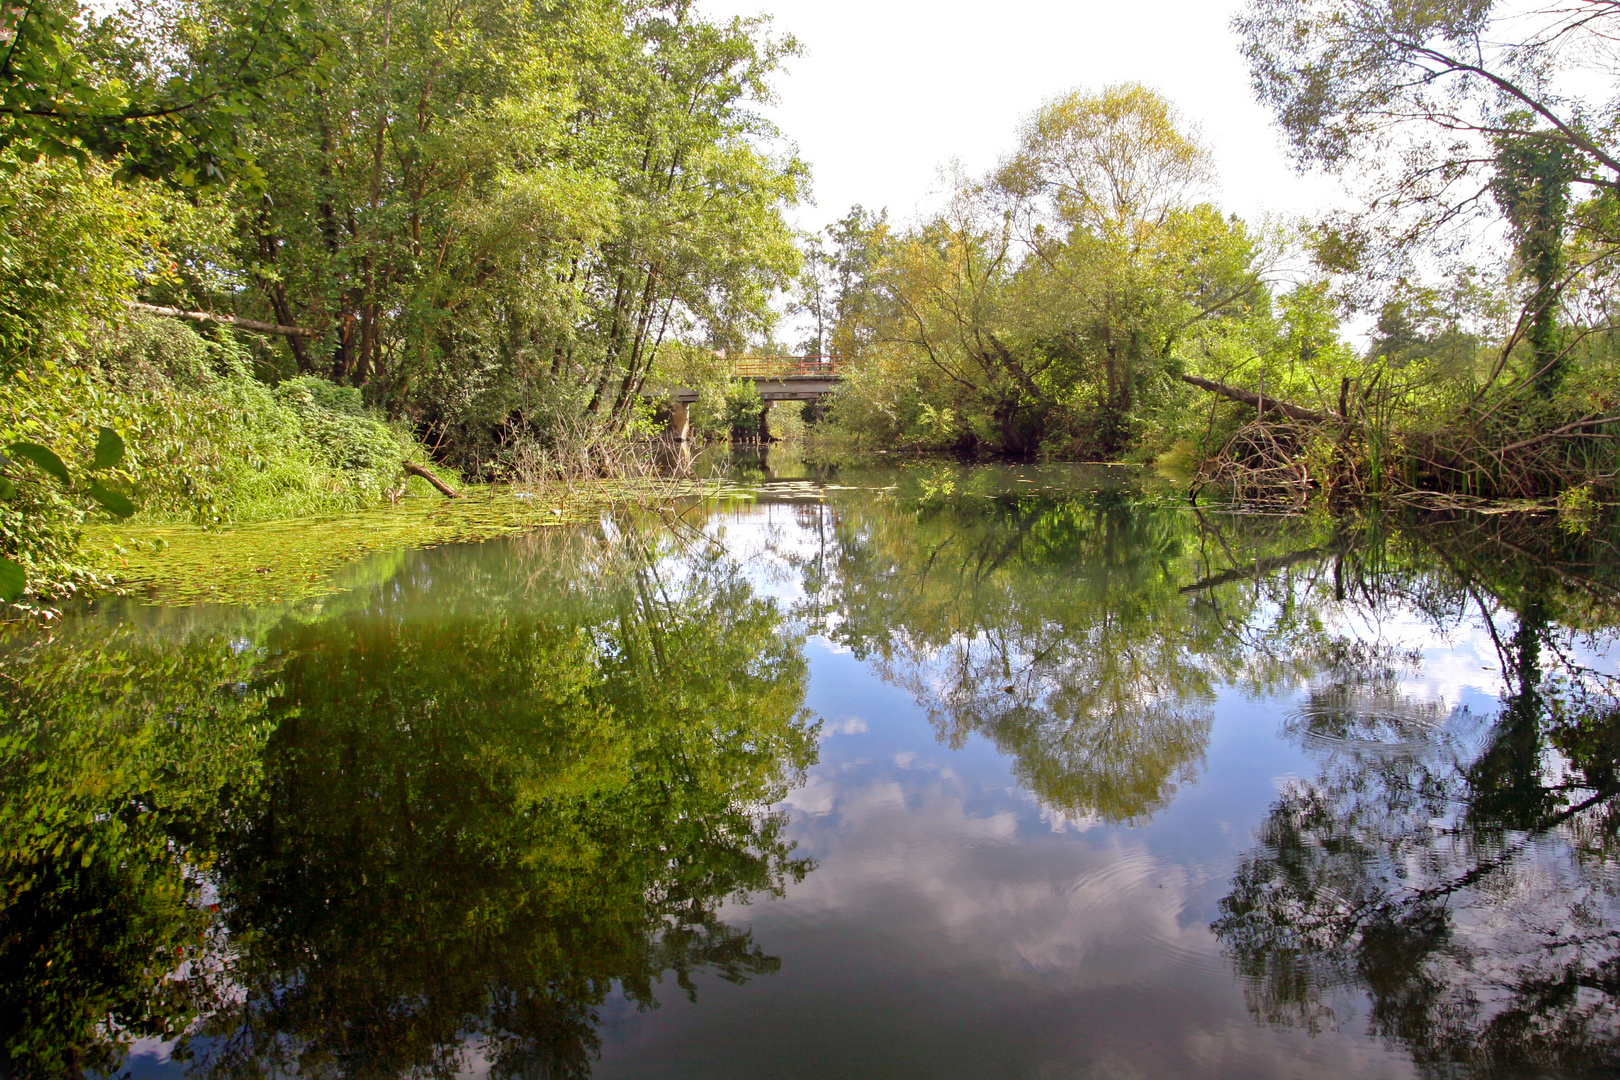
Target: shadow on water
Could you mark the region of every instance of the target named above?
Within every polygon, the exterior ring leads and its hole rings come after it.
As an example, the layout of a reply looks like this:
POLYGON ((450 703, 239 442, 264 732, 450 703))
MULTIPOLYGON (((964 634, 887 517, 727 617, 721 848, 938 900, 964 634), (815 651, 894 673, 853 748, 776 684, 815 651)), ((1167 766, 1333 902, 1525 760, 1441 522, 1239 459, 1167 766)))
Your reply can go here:
POLYGON ((1620 561, 1604 535, 1576 536, 1522 517, 1337 523, 1203 514, 1141 496, 1126 473, 934 467, 770 472, 827 481, 823 499, 794 494, 791 535, 775 553, 797 583, 790 606, 764 597, 714 528, 688 542, 629 524, 394 557, 337 599, 281 612, 110 609, 0 643, 0 816, 6 906, 0 913, 0 1026, 6 1076, 115 1071, 132 1037, 169 1039, 198 1075, 436 1076, 479 1063, 493 1076, 585 1076, 598 1046, 596 1011, 612 990, 651 1005, 667 980, 691 995, 699 970, 739 983, 777 968, 768 948, 716 914, 726 899, 783 893, 811 869, 786 840, 778 802, 816 760, 816 726, 805 712, 807 631, 843 648, 915 699, 945 746, 987 738, 1041 805, 1070 820, 1145 825, 1202 775, 1220 693, 1295 698, 1282 734, 1304 749, 1317 772, 1286 783, 1236 866, 1213 927, 1258 1023, 1315 1031, 1359 1025, 1433 1075, 1610 1075, 1620 1063, 1620 879, 1616 846, 1620 708, 1606 655, 1620 626, 1620 561), (1489 638, 1506 691, 1488 716, 1420 690, 1424 661, 1378 630, 1388 621, 1489 638))

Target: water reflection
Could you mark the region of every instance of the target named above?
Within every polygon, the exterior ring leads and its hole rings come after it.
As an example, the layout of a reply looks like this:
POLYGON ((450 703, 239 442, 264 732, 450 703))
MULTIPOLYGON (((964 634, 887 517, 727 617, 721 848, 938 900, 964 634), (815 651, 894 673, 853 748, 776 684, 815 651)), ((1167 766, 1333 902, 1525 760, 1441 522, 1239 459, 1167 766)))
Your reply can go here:
POLYGON ((217 1077, 283 1071, 386 1076, 453 1070, 472 1054, 495 1075, 584 1076, 596 1044, 592 1012, 614 984, 647 1003, 666 974, 686 989, 698 967, 739 982, 776 964, 747 934, 722 924, 714 911, 725 898, 781 890, 808 870, 781 835, 784 815, 767 811, 814 759, 814 727, 801 711, 805 674, 801 643, 720 553, 652 551, 643 536, 623 534, 612 547, 536 540, 478 553, 430 552, 313 620, 290 614, 254 637, 203 634, 182 639, 85 624, 77 640, 31 641, 9 660, 8 703, 23 720, 6 762, 8 900, 3 943, 8 971, 37 954, 29 979, 6 981, 7 1071, 25 1075, 116 1065, 122 1039, 188 1029, 193 1068, 217 1077))
POLYGON ((834 613, 824 632, 915 695, 945 743, 958 748, 973 734, 983 735, 1016 761, 1015 775, 1049 806, 1071 816, 1113 822, 1144 822, 1199 773, 1218 686, 1236 682, 1259 694, 1301 677, 1320 644, 1319 614, 1306 602, 1332 564, 1331 548, 1348 542, 1291 520, 1235 520, 1219 525, 1179 507, 1147 503, 1125 492, 1020 495, 992 473, 940 470, 908 477, 895 503, 839 508, 831 552, 805 559, 810 610, 834 613))
POLYGON ((1289 784, 1256 834, 1259 843, 1241 862, 1214 928, 1244 977, 1251 1011, 1263 1022, 1312 1030, 1352 1024, 1406 1048, 1425 1075, 1613 1075, 1620 1063, 1620 880, 1616 860, 1620 702, 1613 679, 1591 665, 1613 646, 1620 596, 1610 584, 1567 569, 1572 564, 1614 569, 1593 559, 1552 559, 1523 548, 1507 526, 1482 531, 1437 530, 1430 550, 1450 571, 1440 585, 1405 574, 1393 587, 1476 607, 1498 650, 1508 689, 1496 716, 1442 715, 1430 703, 1402 699, 1397 672, 1376 664, 1347 665, 1311 689, 1291 730, 1318 762, 1318 775, 1289 784), (1504 548, 1518 557, 1496 562, 1504 548))
POLYGON ((1514 518, 1342 523, 1210 515, 1147 497, 1119 474, 929 466, 813 477, 775 463, 760 488, 767 507, 693 509, 677 533, 634 523, 374 560, 344 595, 278 611, 113 610, 0 643, 0 699, 17 721, 0 733, 0 837, 4 844, 0 1011, 6 1076, 113 1070, 134 1037, 173 1039, 195 1075, 776 1075, 1354 1075, 1598 1075, 1619 1066, 1620 880, 1615 842, 1620 720, 1608 656, 1620 619, 1619 560, 1605 541, 1514 518))

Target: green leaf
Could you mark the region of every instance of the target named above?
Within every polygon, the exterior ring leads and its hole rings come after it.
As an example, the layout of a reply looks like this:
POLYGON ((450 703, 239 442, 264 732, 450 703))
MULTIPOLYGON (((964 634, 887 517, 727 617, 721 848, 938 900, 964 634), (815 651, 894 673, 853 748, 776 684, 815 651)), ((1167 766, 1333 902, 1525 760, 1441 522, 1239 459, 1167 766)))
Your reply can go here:
POLYGON ((15 442, 6 447, 6 451, 11 457, 32 462, 37 466, 56 478, 65 486, 70 482, 67 468, 58 456, 46 447, 30 442, 15 442))
POLYGON ((9 603, 21 597, 26 587, 26 575, 22 566, 9 558, 0 556, 0 602, 9 603))
POLYGON ((87 491, 88 495, 114 516, 124 518, 133 514, 136 508, 132 501, 120 493, 105 488, 98 482, 92 482, 87 491))
POLYGON ((116 431, 104 426, 99 428, 99 437, 95 450, 91 468, 95 470, 107 469, 119 463, 125 455, 125 447, 123 441, 116 431))
POLYGON ((0 501, 9 501, 17 496, 17 489, 13 483, 4 477, 0 477, 0 501))

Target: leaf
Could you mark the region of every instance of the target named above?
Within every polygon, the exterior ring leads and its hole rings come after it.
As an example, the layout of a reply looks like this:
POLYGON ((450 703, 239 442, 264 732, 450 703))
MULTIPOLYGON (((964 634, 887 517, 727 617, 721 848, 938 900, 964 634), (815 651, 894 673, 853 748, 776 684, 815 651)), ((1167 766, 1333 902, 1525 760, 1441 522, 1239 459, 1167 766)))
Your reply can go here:
POLYGON ((128 517, 134 513, 136 508, 132 501, 122 494, 105 488, 98 482, 92 482, 86 493, 110 513, 119 518, 128 517))
POLYGON ((56 478, 65 486, 69 484, 69 475, 66 467, 58 456, 46 447, 30 442, 15 442, 6 447, 6 451, 11 457, 33 462, 37 466, 56 478))
POLYGON ((95 450, 91 468, 95 470, 107 469, 119 463, 125 455, 125 444, 116 431, 104 426, 99 428, 99 437, 95 450))
POLYGON ((23 566, 10 559, 0 555, 0 602, 10 603, 21 597, 26 587, 26 576, 23 566))
POLYGON ((4 477, 0 477, 0 501, 9 501, 17 496, 17 489, 13 483, 4 477))

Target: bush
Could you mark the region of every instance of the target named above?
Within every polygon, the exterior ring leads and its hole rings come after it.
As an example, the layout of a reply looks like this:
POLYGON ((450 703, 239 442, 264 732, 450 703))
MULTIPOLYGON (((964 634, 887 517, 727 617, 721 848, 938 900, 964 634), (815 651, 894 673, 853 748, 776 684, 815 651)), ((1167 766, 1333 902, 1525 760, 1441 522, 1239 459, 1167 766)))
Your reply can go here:
MULTIPOLYGON (((432 494, 425 481, 404 476, 403 461, 428 462, 427 452, 405 431, 364 407, 358 391, 305 376, 269 388, 252 378, 246 348, 228 331, 215 338, 169 320, 141 317, 93 333, 77 367, 46 363, 0 381, 0 445, 22 438, 50 447, 69 464, 88 459, 97 426, 113 427, 123 435, 128 455, 113 480, 134 491, 141 521, 222 525, 236 522, 350 512, 402 493, 432 494)), ((82 546, 82 527, 94 512, 51 484, 23 482, 16 499, 0 505, 0 552, 25 566, 31 594, 59 598, 95 582, 82 546)))

